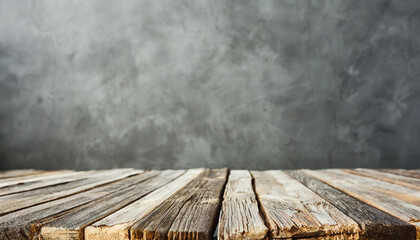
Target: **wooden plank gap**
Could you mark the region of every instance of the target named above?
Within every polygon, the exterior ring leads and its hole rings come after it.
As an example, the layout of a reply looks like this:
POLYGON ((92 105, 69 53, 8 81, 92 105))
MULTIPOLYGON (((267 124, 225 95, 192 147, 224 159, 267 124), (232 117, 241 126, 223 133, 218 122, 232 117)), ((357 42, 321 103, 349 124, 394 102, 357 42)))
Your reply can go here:
POLYGON ((266 239, 267 237, 268 229, 264 222, 263 218, 261 217, 252 183, 252 177, 249 171, 245 170, 231 170, 223 197, 223 201, 219 219, 218 238, 222 240, 251 239, 266 239))

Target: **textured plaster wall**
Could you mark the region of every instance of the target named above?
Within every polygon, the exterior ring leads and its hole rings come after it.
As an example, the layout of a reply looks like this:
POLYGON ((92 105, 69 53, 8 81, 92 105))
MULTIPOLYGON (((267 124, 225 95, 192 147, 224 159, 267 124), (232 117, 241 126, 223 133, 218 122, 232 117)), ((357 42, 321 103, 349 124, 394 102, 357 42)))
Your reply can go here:
POLYGON ((84 169, 121 167, 162 168, 222 167, 257 169, 283 168, 368 167, 420 168, 420 1, 414 0, 270 0, 175 0, 99 0, 31 1, 0 0, 0 169, 36 167, 45 169, 66 168, 84 169))

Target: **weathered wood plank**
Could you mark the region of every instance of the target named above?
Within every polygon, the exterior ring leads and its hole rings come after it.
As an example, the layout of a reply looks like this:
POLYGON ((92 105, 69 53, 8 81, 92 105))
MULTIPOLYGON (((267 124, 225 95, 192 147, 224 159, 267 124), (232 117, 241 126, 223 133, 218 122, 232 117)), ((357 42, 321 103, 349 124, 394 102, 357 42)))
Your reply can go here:
POLYGON ((345 236, 348 238, 358 238, 358 234, 360 230, 358 224, 335 207, 326 201, 297 181, 281 171, 266 171, 262 172, 256 171, 251 172, 255 180, 255 190, 270 228, 270 234, 272 238, 302 238, 339 235, 345 236))
POLYGON ((310 175, 307 174, 300 170, 296 171, 288 171, 287 173, 299 181, 307 187, 332 204, 348 216, 358 223, 362 231, 360 233, 360 239, 366 240, 371 239, 379 240, 398 239, 416 239, 416 230, 414 226, 384 212, 344 193, 334 188, 310 175))
POLYGON ((218 211, 221 200, 221 195, 226 179, 227 169, 221 170, 212 170, 206 169, 202 174, 166 200, 160 205, 131 227, 131 239, 141 239, 145 240, 152 239, 179 239, 178 234, 186 237, 181 239, 197 239, 188 235, 198 236, 198 239, 211 239, 218 215, 218 211))
POLYGON ((95 172, 91 171, 88 171, 86 172, 74 172, 67 174, 57 175, 51 176, 41 179, 34 181, 19 183, 0 188, 0 196, 8 195, 10 194, 28 191, 31 190, 60 184, 67 183, 88 178, 95 172))
POLYGON ((38 231, 40 226, 55 219, 58 219, 66 214, 71 210, 70 212, 80 209, 80 206, 105 196, 116 193, 120 191, 154 177, 159 174, 159 171, 153 171, 142 174, 133 176, 105 185, 61 199, 48 202, 8 214, 0 217, 0 239, 33 239, 38 231))
POLYGON ((74 172, 73 171, 69 171, 65 170, 67 171, 59 171, 41 172, 34 175, 25 176, 21 177, 11 178, 0 180, 0 188, 1 188, 13 185, 26 183, 40 181, 42 180, 54 178, 58 176, 65 176, 70 174, 74 174, 74 172))
POLYGON ((166 185, 185 172, 185 170, 168 170, 155 177, 148 180, 125 188, 119 191, 96 200, 60 216, 60 217, 47 223, 38 223, 36 227, 41 229, 41 238, 46 240, 49 239, 84 239, 84 227, 97 221, 141 198, 160 187, 166 185))
POLYGON ((19 193, 2 196, 0 198, 0 215, 2 215, 28 207, 38 204, 57 199, 91 189, 95 187, 125 178, 142 172, 141 170, 123 169, 117 169, 95 174, 94 177, 57 186, 53 186, 19 193))
POLYGON ((378 171, 385 172, 398 175, 414 178, 420 179, 420 172, 416 171, 401 169, 375 169, 378 171))
POLYGON ((184 206, 172 224, 168 234, 168 239, 178 240, 201 239, 206 239, 210 240, 217 224, 217 222, 221 205, 222 197, 227 175, 227 169, 224 170, 212 171, 209 177, 205 181, 204 186, 195 194, 191 198, 184 206))
MULTIPOLYGON (((156 180, 159 170, 139 175, 126 173, 133 170, 118 170, 102 172, 51 172, 41 171, 29 175, 0 179, 0 239, 89 239, 88 232, 95 239, 210 239, 217 213, 221 213, 218 234, 220 239, 260 239, 266 238, 279 239, 324 239, 420 239, 420 170, 398 170, 340 169, 339 170, 303 171, 276 171, 254 172, 256 190, 259 196, 254 193, 251 174, 247 171, 235 171, 245 173, 242 184, 249 186, 230 190, 226 187, 222 210, 220 212, 220 192, 227 178, 218 176, 218 170, 206 170, 180 182, 181 187, 167 187, 183 177, 173 177, 174 181, 156 180), (361 229, 357 232, 344 227, 359 224, 361 229), (261 228, 252 226, 259 220, 263 223, 261 228), (345 224, 341 214, 351 220, 345 224), (258 198, 261 203, 260 209, 265 214, 259 214, 258 198), (273 230, 270 236, 269 233, 266 223, 273 230), (264 215, 269 216, 264 224, 264 215), (296 230, 293 224, 301 229, 296 230), (225 226, 221 226, 224 218, 225 226), (127 175, 121 178, 121 173, 127 175)), ((235 185, 235 180, 230 176, 231 185, 235 185)))
POLYGON ((258 205, 252 184, 252 178, 249 171, 241 170, 232 170, 230 173, 227 185, 226 185, 219 222, 218 231, 218 237, 220 240, 259 239, 265 239, 267 235, 268 229, 265 225, 264 221, 259 212, 258 205))
POLYGON ((45 171, 36 170, 32 169, 20 169, 18 170, 12 170, 4 171, 0 172, 0 179, 10 178, 21 177, 21 176, 34 175, 45 171))
POLYGON ((382 181, 394 184, 396 184, 415 189, 420 190, 420 179, 403 176, 398 175, 390 173, 382 172, 369 169, 342 169, 342 171, 352 174, 373 178, 382 181))
POLYGON ((335 170, 323 170, 320 172, 326 172, 337 177, 342 178, 369 189, 388 195, 406 202, 411 203, 415 205, 420 206, 420 192, 419 190, 406 187, 396 184, 385 182, 371 178, 357 175, 350 174, 337 169, 335 170))
MULTIPOLYGON (((42 188, 33 189, 28 191, 13 193, 6 196, 0 196, 0 200, 6 201, 7 200, 19 199, 23 199, 27 197, 34 197, 40 195, 46 195, 59 192, 64 191, 86 184, 99 181, 111 174, 117 174, 120 170, 112 170, 110 171, 95 171, 88 175, 85 175, 89 177, 81 181, 64 183, 58 186, 49 186, 42 188)), ((31 182, 32 183, 36 183, 39 181, 31 182)), ((128 171, 126 169, 121 171, 128 171)))
POLYGON ((344 192, 353 197, 358 199, 383 211, 409 223, 417 226, 418 235, 420 231, 420 207, 412 203, 418 203, 418 198, 415 194, 416 190, 389 183, 350 174, 337 170, 324 170, 320 171, 306 170, 302 170, 306 173, 311 175, 344 192))
POLYGON ((139 220, 145 216, 151 211, 162 203, 166 199, 175 193, 201 174, 204 169, 192 169, 194 170, 189 170, 178 178, 166 185, 156 190, 142 198, 119 210, 99 221, 85 228, 85 239, 90 240, 121 239, 130 239, 130 227, 136 223, 139 220))

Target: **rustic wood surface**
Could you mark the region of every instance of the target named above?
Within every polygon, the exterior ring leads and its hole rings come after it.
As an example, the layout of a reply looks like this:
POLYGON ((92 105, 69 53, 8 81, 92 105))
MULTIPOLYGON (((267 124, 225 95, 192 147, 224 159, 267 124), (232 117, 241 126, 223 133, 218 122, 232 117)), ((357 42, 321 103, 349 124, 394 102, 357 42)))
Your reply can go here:
POLYGON ((81 192, 115 181, 120 180, 124 178, 141 172, 141 170, 122 169, 120 170, 113 170, 96 174, 92 174, 92 177, 81 181, 71 182, 61 185, 57 185, 36 189, 35 190, 0 196, 0 215, 2 215, 21 209, 45 202, 57 199, 81 192))
POLYGON ((207 239, 211 238, 218 218, 218 211, 221 201, 220 195, 222 194, 224 185, 226 181, 227 169, 221 170, 209 170, 207 169, 197 178, 166 200, 158 207, 134 225, 131 229, 131 239, 197 239, 207 239))
POLYGON ((234 170, 231 171, 224 195, 223 204, 219 220, 218 237, 221 239, 231 240, 236 239, 265 239, 267 235, 268 230, 259 211, 257 199, 252 184, 252 177, 249 171, 241 170, 234 170))
POLYGON ((189 170, 184 173, 180 172, 182 175, 171 182, 148 195, 133 203, 96 222, 85 229, 85 239, 93 240, 116 239, 130 239, 130 229, 134 224, 151 211, 162 203, 169 197, 184 187, 195 178, 199 176, 203 169, 195 169, 193 170, 189 170))
POLYGON ((212 239, 216 238, 229 240, 274 239, 324 239, 378 239, 420 239, 420 170, 390 169, 339 169, 283 171, 279 170, 263 171, 231 170, 223 169, 159 170, 146 171, 131 169, 121 169, 94 171, 46 171, 29 169, 25 170, 13 170, 0 172, 0 239, 182 239, 212 239))
POLYGON ((52 171, 50 172, 40 171, 32 174, 28 176, 28 175, 16 177, 0 179, 0 187, 2 188, 8 186, 19 185, 19 184, 35 182, 42 180, 53 178, 59 176, 59 177, 63 177, 70 174, 70 175, 75 173, 67 171, 52 171))
POLYGON ((42 188, 49 186, 52 186, 80 180, 88 178, 89 174, 95 173, 93 171, 89 171, 85 172, 73 172, 61 174, 53 174, 47 175, 43 177, 33 178, 31 182, 29 178, 27 181, 17 181, 14 183, 7 186, 1 186, 0 191, 0 196, 7 195, 15 193, 24 192, 30 190, 42 188))
POLYGON ((420 178, 420 172, 418 171, 411 170, 399 169, 378 169, 378 171, 390 173, 392 174, 405 176, 413 178, 420 178))
POLYGON ((403 187, 398 185, 380 181, 373 179, 350 174, 342 172, 339 170, 320 170, 322 171, 305 170, 305 172, 322 180, 334 187, 344 192, 349 195, 354 197, 373 206, 404 221, 411 223, 416 226, 418 232, 420 232, 420 209, 418 199, 419 196, 417 191, 413 189, 403 187), (404 193, 405 190, 408 193, 404 193))
POLYGON ((375 239, 379 240, 396 239, 416 239, 416 230, 414 226, 382 211, 374 207, 348 195, 337 189, 308 174, 301 170, 296 170, 286 172, 320 196, 331 203, 348 216, 355 220, 359 225, 361 229, 360 235, 360 239, 375 239))
POLYGON ((45 171, 41 171, 32 169, 26 169, 22 170, 17 170, 1 171, 0 174, 0 179, 10 179, 10 178, 26 176, 34 175, 42 173, 46 172, 45 171))
POLYGON ((341 235, 345 236, 349 239, 354 238, 358 238, 359 228, 358 224, 335 207, 294 179, 281 171, 269 171, 261 172, 251 171, 255 181, 255 187, 257 196, 260 201, 263 212, 266 217, 270 230, 272 238, 302 238, 341 235))
POLYGON ((393 174, 385 172, 381 172, 369 169, 356 169, 352 170, 348 169, 343 170, 343 171, 358 175, 359 175, 372 178, 383 181, 408 187, 420 190, 420 179, 403 176, 393 174))

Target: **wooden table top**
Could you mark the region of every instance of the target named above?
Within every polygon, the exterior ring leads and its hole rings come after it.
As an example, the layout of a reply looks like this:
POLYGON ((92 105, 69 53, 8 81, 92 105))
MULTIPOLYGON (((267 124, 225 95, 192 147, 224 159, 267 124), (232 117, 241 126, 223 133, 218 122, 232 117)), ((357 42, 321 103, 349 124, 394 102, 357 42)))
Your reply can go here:
POLYGON ((375 170, 367 169, 285 170, 260 171, 234 170, 221 169, 157 170, 114 169, 97 171, 57 171, 15 170, 0 172, 0 239, 215 239, 335 239, 420 239, 420 170, 386 169, 375 170))

